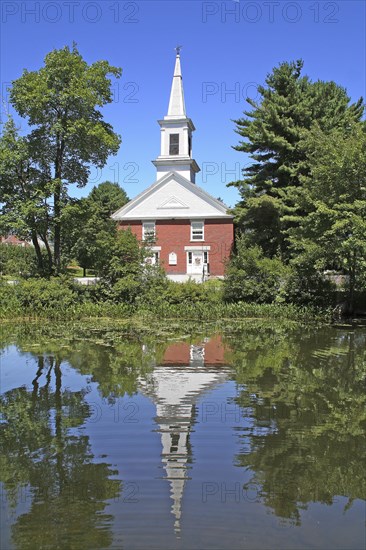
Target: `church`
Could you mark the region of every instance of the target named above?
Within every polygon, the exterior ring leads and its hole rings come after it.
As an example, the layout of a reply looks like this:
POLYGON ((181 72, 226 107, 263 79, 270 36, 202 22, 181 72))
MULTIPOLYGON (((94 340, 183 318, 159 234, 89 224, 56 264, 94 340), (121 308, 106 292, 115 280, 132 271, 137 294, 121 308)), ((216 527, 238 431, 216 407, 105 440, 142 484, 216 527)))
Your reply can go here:
POLYGON ((151 252, 150 263, 159 264, 163 267, 169 279, 180 282, 192 279, 199 282, 212 278, 223 278, 225 271, 225 265, 230 255, 234 239, 233 217, 228 211, 228 207, 195 184, 195 178, 200 169, 197 163, 192 157, 192 135, 195 129, 193 122, 186 114, 180 58, 180 48, 177 49, 174 72, 167 116, 158 121, 161 129, 161 153, 153 163, 157 170, 157 180, 141 193, 113 214, 112 218, 118 222, 118 228, 122 230, 130 228, 140 242, 147 241, 151 252))

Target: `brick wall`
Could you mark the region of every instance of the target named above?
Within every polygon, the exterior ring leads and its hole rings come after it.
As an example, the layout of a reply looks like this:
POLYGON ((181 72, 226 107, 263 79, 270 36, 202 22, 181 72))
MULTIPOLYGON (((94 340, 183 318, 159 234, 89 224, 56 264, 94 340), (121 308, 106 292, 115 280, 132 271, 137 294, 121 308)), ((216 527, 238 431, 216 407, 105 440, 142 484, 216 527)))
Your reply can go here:
MULTIPOLYGON (((161 247, 160 256, 160 263, 168 274, 185 274, 187 271, 187 252, 184 250, 185 246, 194 246, 203 245, 211 247, 209 254, 210 276, 220 276, 224 275, 224 263, 229 257, 233 242, 233 222, 229 219, 214 219, 210 220, 205 220, 205 226, 204 231, 205 241, 190 241, 191 231, 190 220, 156 220, 156 241, 155 245, 161 247), (177 255, 177 265, 173 266, 169 266, 169 254, 174 251, 177 255)), ((129 222, 120 222, 119 229, 127 229, 129 226, 140 241, 142 238, 142 222, 138 221, 131 221, 129 222)))

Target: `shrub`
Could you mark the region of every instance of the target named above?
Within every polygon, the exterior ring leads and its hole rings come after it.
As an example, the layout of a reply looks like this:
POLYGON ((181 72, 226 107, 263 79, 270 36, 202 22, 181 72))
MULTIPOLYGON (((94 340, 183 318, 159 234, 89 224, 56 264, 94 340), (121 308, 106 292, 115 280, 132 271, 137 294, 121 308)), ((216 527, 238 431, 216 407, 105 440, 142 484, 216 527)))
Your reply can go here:
POLYGON ((335 284, 324 276, 314 265, 309 259, 300 256, 292 263, 292 270, 284 285, 282 294, 287 302, 295 303, 301 305, 313 305, 323 307, 331 306, 335 299, 336 289, 335 284))
POLYGON ((237 251, 231 260, 228 266, 224 286, 224 299, 229 302, 236 302, 241 301, 261 303, 272 303, 281 296, 281 290, 286 280, 290 274, 290 268, 284 265, 279 258, 270 258, 264 257, 262 249, 258 246, 247 247, 245 239, 239 238, 237 242, 237 251))
POLYGON ((37 274, 37 263, 34 247, 24 247, 4 244, 0 244, 0 271, 2 275, 7 275, 19 278, 20 277, 31 276, 37 274))
POLYGON ((178 304, 194 304, 203 300, 203 285, 195 282, 196 281, 190 280, 184 283, 179 283, 170 280, 164 295, 164 299, 166 303, 171 305, 178 304))
POLYGON ((71 285, 61 278, 52 280, 42 279, 34 279, 19 282, 14 288, 17 298, 22 309, 30 313, 35 312, 35 313, 42 312, 46 310, 52 310, 61 312, 75 305, 79 302, 78 295, 71 285))
POLYGON ((17 294, 17 289, 14 287, 17 285, 9 285, 6 281, 2 280, 0 283, 0 313, 2 317, 11 317, 20 313, 22 307, 17 294))
POLYGON ((111 297, 115 303, 134 303, 137 297, 141 292, 141 281, 132 274, 127 274, 127 275, 117 280, 111 289, 111 297))

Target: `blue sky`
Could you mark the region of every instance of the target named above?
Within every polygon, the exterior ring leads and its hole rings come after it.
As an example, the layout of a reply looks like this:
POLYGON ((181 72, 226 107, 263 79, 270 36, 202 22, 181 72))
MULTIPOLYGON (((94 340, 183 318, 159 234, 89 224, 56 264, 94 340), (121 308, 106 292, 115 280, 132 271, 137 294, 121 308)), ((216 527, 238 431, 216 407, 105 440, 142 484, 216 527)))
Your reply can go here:
POLYGON ((256 97, 256 84, 262 83, 273 67, 282 61, 304 58, 304 72, 314 80, 332 80, 344 86, 353 100, 365 95, 365 2, 351 0, 331 2, 313 1, 203 1, 198 0, 134 1, 88 1, 74 0, 22 2, 3 0, 1 4, 1 93, 9 83, 20 76, 23 69, 36 70, 42 65, 44 57, 50 50, 77 42, 80 52, 89 63, 103 58, 123 69, 122 78, 114 83, 115 99, 103 111, 106 119, 122 137, 123 141, 118 155, 110 158, 102 173, 93 170, 88 186, 82 190, 70 189, 72 196, 82 196, 88 193, 93 185, 106 179, 118 181, 132 198, 155 180, 155 169, 150 161, 159 155, 160 138, 157 120, 165 115, 167 111, 175 55, 174 46, 183 45, 181 57, 187 112, 196 126, 193 144, 194 156, 201 168, 197 183, 215 196, 220 196, 231 206, 237 201, 237 191, 225 185, 240 176, 240 170, 248 161, 244 154, 230 148, 238 142, 232 119, 239 118, 245 108, 245 96, 256 97))

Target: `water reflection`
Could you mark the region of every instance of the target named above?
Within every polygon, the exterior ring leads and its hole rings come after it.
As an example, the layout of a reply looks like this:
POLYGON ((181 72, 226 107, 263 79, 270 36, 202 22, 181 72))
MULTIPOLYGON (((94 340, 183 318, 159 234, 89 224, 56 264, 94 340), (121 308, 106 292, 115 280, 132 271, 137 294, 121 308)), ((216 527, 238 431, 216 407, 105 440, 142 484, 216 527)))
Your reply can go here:
POLYGON ((236 402, 251 419, 250 425, 243 430, 240 436, 241 449, 236 458, 236 464, 251 471, 251 477, 246 486, 259 486, 258 496, 278 517, 287 519, 297 525, 301 524, 301 513, 310 503, 315 502, 331 505, 340 495, 348 498, 345 511, 351 506, 354 499, 366 499, 366 481, 364 470, 366 459, 366 364, 365 360, 366 336, 364 331, 329 330, 319 331, 303 331, 301 338, 288 336, 280 332, 263 338, 253 347, 244 342, 236 342, 235 353, 236 378, 240 385, 240 393, 236 402))
MULTIPOLYGON (((358 504, 366 499, 365 463, 366 455, 366 330, 359 328, 328 328, 314 329, 252 321, 224 328, 204 327, 167 328, 157 336, 140 328, 78 325, 70 327, 20 326, 3 330, 4 345, 17 344, 16 364, 6 372, 19 369, 18 379, 0 397, 2 459, 0 479, 5 489, 7 506, 13 510, 12 543, 15 548, 95 548, 120 547, 125 539, 131 548, 142 533, 148 540, 151 535, 143 520, 153 513, 144 499, 144 486, 153 482, 157 506, 163 511, 170 492, 165 523, 177 539, 169 539, 160 516, 162 534, 152 542, 161 548, 197 548, 189 532, 198 533, 201 546, 216 548, 274 548, 289 543, 293 549, 317 544, 319 548, 363 548, 364 516, 358 504), (92 445, 93 430, 88 422, 93 413, 89 397, 92 390, 98 397, 101 429, 112 438, 115 431, 107 411, 122 398, 138 396, 142 405, 149 401, 155 406, 148 427, 160 441, 160 450, 151 443, 136 448, 133 461, 145 461, 150 478, 142 484, 135 512, 129 509, 130 518, 135 513, 137 527, 129 539, 126 526, 123 531, 115 516, 123 506, 119 501, 128 472, 122 461, 115 467, 110 455, 123 451, 107 437, 92 445), (211 426, 202 423, 202 401, 218 394, 228 403, 236 402, 238 413, 211 426), (202 485, 223 479, 229 488, 240 479, 241 495, 251 493, 251 499, 202 500, 202 485), (317 526, 317 542, 306 529, 309 522, 307 511, 315 504, 328 506, 333 534, 326 526, 317 526), (268 520, 268 512, 299 535, 281 540, 277 527, 268 520), (26 385, 22 379, 31 357, 33 377, 26 385), (205 473, 202 450, 210 457, 210 474, 205 473), (207 524, 201 531, 195 519, 203 513, 207 524), (243 518, 250 519, 251 531, 245 530, 243 518), (338 514, 337 501, 342 503, 344 516, 338 514), (210 427, 213 437, 204 437, 210 427)), ((119 425, 121 432, 143 438, 145 426, 142 422, 132 426, 119 425)))
POLYGON ((107 547, 112 543, 111 523, 112 517, 105 512, 107 499, 117 498, 120 492, 120 482, 110 477, 118 473, 103 462, 97 463, 90 449, 88 436, 78 430, 90 415, 90 408, 85 401, 86 390, 75 392, 62 388, 62 371, 60 358, 49 355, 37 357, 37 371, 32 383, 32 391, 25 387, 14 388, 4 393, 0 399, 1 428, 0 441, 2 450, 1 479, 10 507, 14 509, 19 505, 28 501, 30 505, 28 512, 18 517, 13 527, 13 542, 17 548, 72 548, 76 536, 78 548, 107 547))
POLYGON ((170 494, 173 502, 171 510, 175 520, 174 527, 175 533, 179 536, 183 493, 186 481, 189 477, 189 465, 192 461, 192 449, 190 441, 190 435, 196 419, 196 407, 197 401, 216 387, 226 381, 228 377, 227 369, 223 368, 225 350, 219 335, 210 338, 206 338, 201 342, 194 344, 184 342, 173 344, 167 347, 163 357, 162 365, 158 365, 146 376, 139 379, 139 388, 142 393, 150 398, 156 406, 156 415, 155 420, 161 437, 163 466, 170 484, 170 494))

